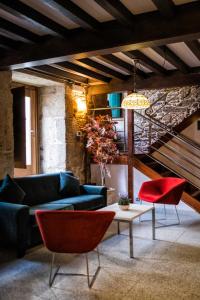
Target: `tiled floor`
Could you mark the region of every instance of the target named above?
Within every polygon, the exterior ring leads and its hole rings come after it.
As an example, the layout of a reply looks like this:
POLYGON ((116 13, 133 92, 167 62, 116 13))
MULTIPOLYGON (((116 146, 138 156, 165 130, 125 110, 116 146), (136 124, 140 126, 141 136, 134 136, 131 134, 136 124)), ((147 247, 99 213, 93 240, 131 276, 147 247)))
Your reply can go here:
MULTIPOLYGON (((64 300, 82 299, 129 300, 177 300, 181 299, 190 300, 200 300, 200 215, 194 212, 184 210, 180 212, 181 221, 181 225, 157 229, 156 234, 157 239, 154 242, 151 238, 151 222, 134 222, 134 249, 135 259, 129 259, 129 244, 128 237, 124 235, 114 235, 101 243, 100 248, 102 268, 91 290, 88 289, 86 279, 82 277, 67 277, 61 276, 57 277, 52 288, 48 287, 49 262, 50 256, 49 252, 41 246, 33 249, 22 259, 15 260, 10 253, 0 252, 0 259, 1 263, 0 270, 0 300, 64 300)), ((69 272, 77 271, 80 272, 85 272, 84 256, 76 255, 60 255, 59 259, 62 263, 62 271, 69 272)), ((90 256, 92 270, 96 263, 96 258, 95 253, 91 253, 90 256)), ((123 233, 128 234, 126 228, 123 233)))

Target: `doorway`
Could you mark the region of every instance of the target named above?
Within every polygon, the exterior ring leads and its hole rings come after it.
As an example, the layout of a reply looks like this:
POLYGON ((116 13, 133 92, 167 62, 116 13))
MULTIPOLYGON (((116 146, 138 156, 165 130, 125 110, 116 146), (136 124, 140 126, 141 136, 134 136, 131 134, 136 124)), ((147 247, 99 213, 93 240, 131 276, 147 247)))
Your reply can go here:
POLYGON ((14 173, 14 177, 33 175, 38 173, 38 163, 39 159, 38 150, 38 105, 37 90, 35 87, 27 86, 22 86, 12 89, 13 97, 13 120, 14 142, 14 166, 15 164, 14 173))

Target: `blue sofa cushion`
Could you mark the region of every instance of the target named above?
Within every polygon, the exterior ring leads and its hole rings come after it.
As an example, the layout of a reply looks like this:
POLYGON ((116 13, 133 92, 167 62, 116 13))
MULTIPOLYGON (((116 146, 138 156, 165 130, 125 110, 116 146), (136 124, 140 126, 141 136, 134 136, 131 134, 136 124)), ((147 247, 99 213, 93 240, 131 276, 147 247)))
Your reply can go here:
POLYGON ((75 177, 63 172, 61 172, 60 175, 60 193, 62 196, 63 197, 67 197, 80 195, 80 185, 79 180, 75 177))
POLYGON ((64 203, 51 204, 53 203, 51 202, 47 203, 37 205, 30 207, 29 212, 30 222, 32 226, 36 225, 35 212, 37 210, 72 210, 74 209, 73 205, 64 203))
MULTIPOLYGON (((56 199, 61 199, 62 197, 59 192, 60 182, 60 173, 50 173, 48 174, 43 174, 35 175, 24 177, 15 178, 15 182, 24 190, 26 194, 23 200, 23 204, 27 205, 32 206, 52 201, 56 199)), ((74 175, 70 172, 66 171, 67 174, 74 175)))
POLYGON ((78 195, 80 196, 71 197, 58 200, 50 202, 52 203, 50 204, 72 204, 75 210, 95 210, 104 206, 104 197, 101 195, 78 195))
POLYGON ((0 187, 0 201, 2 202, 6 202, 18 204, 21 204, 25 194, 24 190, 13 180, 12 181, 11 177, 8 175, 7 174, 3 181, 1 186, 0 187))

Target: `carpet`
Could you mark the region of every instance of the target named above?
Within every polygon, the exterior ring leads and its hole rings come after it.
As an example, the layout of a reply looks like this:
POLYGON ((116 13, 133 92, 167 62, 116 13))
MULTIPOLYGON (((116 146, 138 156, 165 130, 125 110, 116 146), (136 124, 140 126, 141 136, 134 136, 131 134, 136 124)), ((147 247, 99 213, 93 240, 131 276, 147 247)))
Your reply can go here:
MULTIPOLYGON (((31 250, 23 259, 19 259, 9 258, 9 253, 0 253, 1 264, 0 269, 0 300, 66 300, 88 300, 98 299, 107 300, 158 300, 177 300, 181 299, 194 300, 200 299, 200 239, 197 240, 200 225, 199 221, 193 221, 192 225, 186 220, 187 227, 182 226, 157 230, 157 240, 153 241, 151 238, 151 225, 146 223, 134 225, 134 249, 135 259, 129 259, 129 241, 127 235, 127 229, 122 232, 126 235, 115 235, 103 241, 100 246, 101 260, 102 267, 94 284, 92 289, 88 290, 86 278, 82 277, 70 277, 58 276, 52 288, 48 288, 48 282, 50 253, 42 246, 31 250)), ((86 272, 84 256, 78 255, 62 255, 57 256, 58 262, 62 264, 61 272, 86 272)), ((97 262, 95 253, 91 253, 89 257, 91 270, 93 272, 97 262)))

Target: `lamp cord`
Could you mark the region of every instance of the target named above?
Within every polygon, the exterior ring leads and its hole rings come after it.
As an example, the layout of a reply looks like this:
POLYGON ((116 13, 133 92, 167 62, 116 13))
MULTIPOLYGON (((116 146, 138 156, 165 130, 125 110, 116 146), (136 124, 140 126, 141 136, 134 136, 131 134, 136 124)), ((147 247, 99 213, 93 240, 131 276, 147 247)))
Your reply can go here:
POLYGON ((136 91, 136 63, 134 59, 134 64, 133 77, 133 90, 135 94, 136 91))
POLYGON ((136 93, 136 72, 138 61, 139 63, 138 59, 133 59, 133 67, 134 65, 133 72, 133 92, 136 93))

